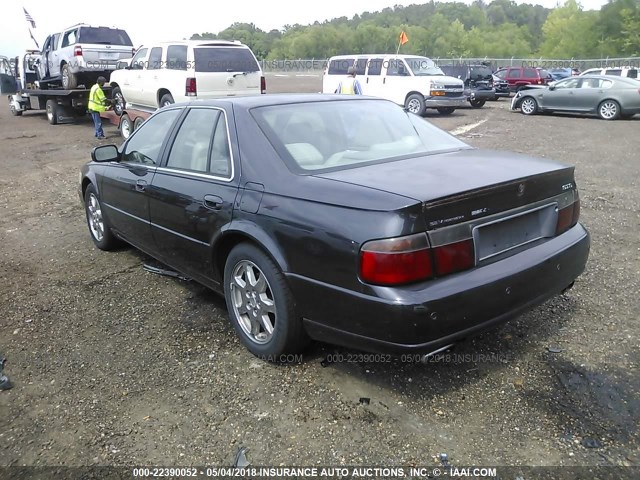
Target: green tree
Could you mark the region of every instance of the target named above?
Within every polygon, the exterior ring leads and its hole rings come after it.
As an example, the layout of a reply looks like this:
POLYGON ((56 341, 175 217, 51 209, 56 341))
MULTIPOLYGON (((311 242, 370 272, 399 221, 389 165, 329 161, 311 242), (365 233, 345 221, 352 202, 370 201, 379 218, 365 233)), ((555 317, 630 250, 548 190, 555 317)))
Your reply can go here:
POLYGON ((555 9, 550 13, 542 28, 544 39, 540 47, 540 55, 549 58, 588 58, 596 48, 597 40, 592 34, 597 17, 593 12, 585 12, 575 0, 567 0, 563 6, 555 9))

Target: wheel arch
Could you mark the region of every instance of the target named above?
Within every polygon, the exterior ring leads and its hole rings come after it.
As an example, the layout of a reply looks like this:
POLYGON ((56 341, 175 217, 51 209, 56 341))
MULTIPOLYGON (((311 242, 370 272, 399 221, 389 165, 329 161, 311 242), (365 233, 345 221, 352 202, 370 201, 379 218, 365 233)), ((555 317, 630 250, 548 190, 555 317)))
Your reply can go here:
POLYGON ((407 99, 412 95, 416 94, 421 96, 424 100, 425 96, 423 93, 414 90, 407 93, 404 99, 404 104, 406 104, 407 99))
POLYGON ((175 100, 175 96, 174 98, 173 95, 169 90, 169 89, 163 87, 158 90, 156 97, 157 104, 160 109, 160 101, 162 97, 166 94, 168 94, 172 96, 175 100))
POLYGON ((213 256, 212 263, 216 279, 223 279, 225 263, 232 249, 240 243, 249 243, 260 249, 266 255, 279 267, 282 272, 288 272, 288 264, 281 250, 273 239, 255 224, 251 222, 235 222, 230 228, 226 230, 217 238, 213 244, 212 254, 213 256))

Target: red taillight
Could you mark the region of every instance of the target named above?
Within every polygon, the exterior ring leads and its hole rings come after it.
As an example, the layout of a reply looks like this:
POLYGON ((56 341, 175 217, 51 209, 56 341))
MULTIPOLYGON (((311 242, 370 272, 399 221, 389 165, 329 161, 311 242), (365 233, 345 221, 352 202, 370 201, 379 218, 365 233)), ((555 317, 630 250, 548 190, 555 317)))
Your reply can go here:
POLYGON ((574 226, 578 223, 580 212, 580 201, 578 197, 576 191, 576 200, 571 204, 563 208, 558 210, 558 214, 556 228, 556 235, 562 234, 570 228, 574 226))
POLYGON ((261 94, 266 94, 266 80, 264 76, 261 76, 260 82, 261 94))
POLYGON ((187 78, 186 81, 186 96, 195 96, 197 95, 197 91, 196 78, 187 78))
POLYGON ((78 45, 74 47, 74 56, 83 56, 82 47, 78 45))
POLYGON ((433 248, 436 267, 436 274, 439 276, 445 275, 471 268, 475 265, 475 261, 474 244, 472 239, 469 239, 433 248))
POLYGON ((364 282, 381 285, 400 285, 427 279, 433 276, 432 258, 426 234, 417 234, 412 236, 366 242, 362 248, 360 258, 360 277, 364 282))

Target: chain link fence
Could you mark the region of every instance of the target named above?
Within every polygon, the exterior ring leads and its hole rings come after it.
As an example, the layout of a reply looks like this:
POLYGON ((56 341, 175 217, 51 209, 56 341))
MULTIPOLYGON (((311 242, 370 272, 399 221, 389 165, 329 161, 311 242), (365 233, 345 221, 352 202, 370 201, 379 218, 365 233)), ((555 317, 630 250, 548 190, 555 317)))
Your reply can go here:
MULTIPOLYGON (((548 69, 561 68, 575 68, 582 71, 591 68, 611 68, 627 66, 640 68, 640 57, 629 57, 590 59, 556 59, 534 58, 466 58, 462 57, 454 58, 431 58, 438 65, 466 65, 483 63, 491 67, 495 70, 504 67, 512 66, 537 67, 548 69)), ((260 62, 264 72, 275 73, 279 72, 312 73, 319 74, 327 67, 328 59, 293 59, 289 60, 264 60, 260 62)))

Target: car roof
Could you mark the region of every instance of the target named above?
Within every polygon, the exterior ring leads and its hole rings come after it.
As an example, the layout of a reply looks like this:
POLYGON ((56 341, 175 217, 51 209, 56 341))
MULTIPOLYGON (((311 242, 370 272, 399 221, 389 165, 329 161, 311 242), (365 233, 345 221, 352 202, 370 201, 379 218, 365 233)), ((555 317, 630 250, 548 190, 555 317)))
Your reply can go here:
POLYGON ((393 103, 381 98, 356 95, 324 94, 316 93, 308 93, 304 94, 274 94, 264 95, 260 94, 229 97, 221 97, 217 99, 197 100, 189 102, 176 103, 175 106, 209 106, 232 105, 248 109, 256 107, 272 106, 302 103, 321 103, 333 101, 376 101, 393 103))
POLYGON ((183 45, 196 47, 197 46, 201 47, 206 46, 225 46, 244 47, 248 48, 247 46, 236 40, 232 41, 226 40, 217 40, 214 39, 210 40, 181 40, 173 41, 153 42, 143 45, 143 47, 156 46, 183 45))

